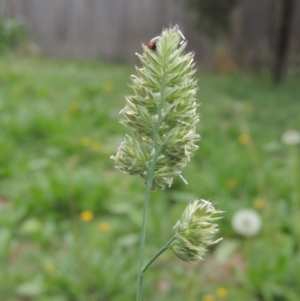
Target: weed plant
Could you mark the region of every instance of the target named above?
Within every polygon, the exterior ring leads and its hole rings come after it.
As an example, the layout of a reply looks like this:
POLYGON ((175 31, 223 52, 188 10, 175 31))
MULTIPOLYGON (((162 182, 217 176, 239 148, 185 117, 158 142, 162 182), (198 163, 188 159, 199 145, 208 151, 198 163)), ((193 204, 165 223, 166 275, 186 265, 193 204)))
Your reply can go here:
MULTIPOLYGON (((128 78, 134 71, 125 66, 63 60, 33 59, 5 56, 0 59, 0 300, 10 301, 29 300, 47 301, 100 300, 134 300, 136 291, 136 276, 142 205, 144 195, 143 182, 139 177, 128 177, 112 168, 109 157, 122 142, 126 129, 118 123, 120 110, 124 105, 124 95, 129 95, 128 78)), ((147 271, 142 293, 149 300, 228 300, 239 301, 274 300, 299 301, 300 258, 298 242, 299 216, 299 144, 287 144, 281 137, 288 130, 300 130, 299 109, 299 77, 289 77, 282 86, 274 88, 266 76, 235 73, 219 75, 201 71, 196 74, 200 87, 196 97, 201 100, 201 119, 196 131, 201 134, 200 148, 185 169, 184 177, 189 183, 188 187, 179 179, 175 179, 172 188, 152 193, 148 215, 146 259, 150 259, 172 236, 174 226, 190 200, 198 196, 215 201, 226 213, 220 224, 222 241, 208 253, 204 262, 196 265, 186 264, 175 258, 171 252, 165 252, 147 271), (254 237, 244 237, 232 228, 231 221, 237 212, 244 208, 256 210, 261 219, 261 229, 254 237)))
POLYGON ((115 162, 117 168, 129 174, 141 176, 145 181, 146 190, 143 211, 142 227, 140 241, 139 266, 138 270, 137 301, 142 300, 142 288, 144 275, 150 265, 166 250, 171 249, 176 256, 187 262, 196 263, 202 260, 209 246, 216 243, 220 240, 214 240, 214 235, 219 231, 216 222, 220 217, 221 212, 215 209, 209 201, 196 199, 187 206, 181 218, 174 227, 176 233, 153 257, 148 264, 144 265, 144 259, 146 236, 146 222, 151 190, 164 189, 172 185, 174 177, 179 176, 186 185, 188 182, 180 175, 198 147, 196 143, 200 137, 196 132, 196 126, 199 120, 196 101, 197 81, 194 76, 196 72, 192 53, 182 54, 187 44, 181 32, 176 25, 174 28, 164 29, 161 35, 151 40, 148 46, 143 46, 144 53, 138 56, 143 67, 137 69, 138 76, 133 75, 131 88, 133 93, 126 98, 126 106, 122 111, 123 116, 122 123, 131 129, 131 134, 127 135, 119 147, 116 155, 111 157, 115 162))

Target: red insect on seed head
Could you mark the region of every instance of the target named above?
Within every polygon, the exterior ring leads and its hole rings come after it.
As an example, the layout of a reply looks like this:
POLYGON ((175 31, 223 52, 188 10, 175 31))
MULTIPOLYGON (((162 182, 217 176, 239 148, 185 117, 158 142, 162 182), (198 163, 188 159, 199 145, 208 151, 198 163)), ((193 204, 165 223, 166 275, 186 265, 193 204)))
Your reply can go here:
POLYGON ((147 47, 151 50, 155 51, 156 49, 156 41, 155 40, 151 40, 147 47))
POLYGON ((159 36, 156 37, 152 39, 151 40, 148 45, 147 44, 148 49, 155 51, 156 49, 156 43, 159 38, 159 36))

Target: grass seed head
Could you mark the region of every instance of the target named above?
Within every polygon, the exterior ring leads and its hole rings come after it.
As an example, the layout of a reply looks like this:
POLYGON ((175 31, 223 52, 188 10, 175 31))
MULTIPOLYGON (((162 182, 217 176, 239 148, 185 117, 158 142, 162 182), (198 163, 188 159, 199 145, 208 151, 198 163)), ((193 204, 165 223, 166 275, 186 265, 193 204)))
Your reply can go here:
POLYGON ((209 201, 196 199, 187 206, 181 218, 174 227, 176 232, 176 239, 170 247, 175 255, 181 259, 188 262, 195 263, 201 261, 206 252, 207 247, 220 241, 222 239, 216 239, 214 238, 219 229, 216 220, 220 219, 222 212, 215 209, 213 205, 209 201))
POLYGON ((149 167, 152 161, 155 148, 159 150, 152 189, 163 189, 167 186, 171 186, 174 176, 180 176, 183 169, 198 147, 199 136, 196 132, 196 126, 199 121, 199 117, 196 111, 197 106, 196 101, 197 81, 194 76, 196 72, 193 53, 184 53, 187 43, 179 29, 175 26, 162 31, 161 35, 155 38, 155 52, 143 44, 143 54, 137 54, 142 66, 136 68, 137 75, 132 75, 131 94, 126 97, 126 106, 121 112, 121 123, 131 129, 131 134, 127 135, 119 147, 116 155, 111 157, 115 162, 115 166, 122 171, 132 175, 139 175, 147 182, 149 167))

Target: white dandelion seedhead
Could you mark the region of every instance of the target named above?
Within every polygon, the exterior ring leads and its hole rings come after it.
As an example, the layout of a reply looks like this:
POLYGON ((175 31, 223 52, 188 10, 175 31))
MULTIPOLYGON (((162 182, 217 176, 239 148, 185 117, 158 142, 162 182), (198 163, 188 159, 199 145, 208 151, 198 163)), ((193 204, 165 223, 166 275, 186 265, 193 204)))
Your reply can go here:
POLYGON ((287 145, 295 145, 300 144, 300 132, 295 130, 287 130, 282 136, 282 142, 287 145))
POLYGON ((233 217, 232 222, 232 226, 234 230, 236 233, 246 237, 251 237, 257 235, 261 228, 262 223, 260 215, 254 210, 252 209, 240 209, 242 210, 237 211, 233 217))

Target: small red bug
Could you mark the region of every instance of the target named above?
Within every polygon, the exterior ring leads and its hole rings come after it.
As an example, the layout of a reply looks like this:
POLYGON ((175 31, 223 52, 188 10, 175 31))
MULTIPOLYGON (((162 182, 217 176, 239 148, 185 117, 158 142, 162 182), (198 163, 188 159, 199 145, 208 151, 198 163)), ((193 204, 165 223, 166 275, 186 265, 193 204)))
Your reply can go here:
POLYGON ((151 40, 147 47, 151 50, 155 51, 156 49, 156 41, 152 40, 151 40))
POLYGON ((149 42, 149 44, 147 46, 149 49, 155 51, 156 49, 156 42, 159 38, 159 36, 158 36, 154 38, 149 42))

